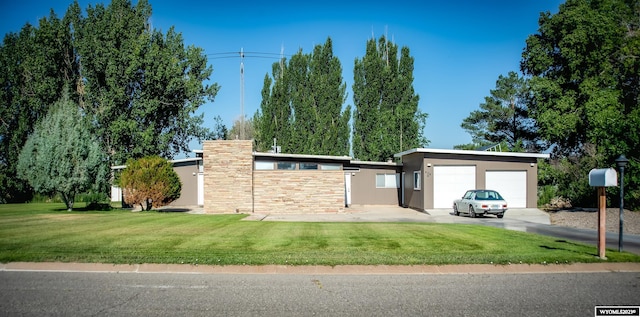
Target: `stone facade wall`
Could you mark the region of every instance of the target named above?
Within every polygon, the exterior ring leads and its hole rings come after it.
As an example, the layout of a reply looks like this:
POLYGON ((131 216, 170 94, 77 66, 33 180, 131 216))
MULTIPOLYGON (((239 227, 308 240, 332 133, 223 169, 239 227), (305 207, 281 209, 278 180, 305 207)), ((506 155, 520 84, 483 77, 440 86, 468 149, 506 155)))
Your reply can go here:
POLYGON ((204 213, 232 213, 236 212, 249 213, 253 211, 252 204, 252 177, 253 165, 252 140, 216 140, 216 141, 203 141, 204 187, 204 213))
POLYGON ((275 170, 271 171, 254 171, 254 207, 256 213, 307 213, 340 212, 344 211, 345 205, 344 171, 340 170, 335 171, 319 170, 275 170))

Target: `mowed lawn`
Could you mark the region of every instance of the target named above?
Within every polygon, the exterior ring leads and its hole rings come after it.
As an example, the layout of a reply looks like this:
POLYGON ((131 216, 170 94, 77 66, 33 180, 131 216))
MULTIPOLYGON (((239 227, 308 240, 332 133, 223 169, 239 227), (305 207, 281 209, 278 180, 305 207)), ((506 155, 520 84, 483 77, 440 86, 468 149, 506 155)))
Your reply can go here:
MULTIPOLYGON (((421 223, 337 223, 271 222, 243 221, 244 215, 203 215, 169 212, 132 212, 124 210, 66 212, 62 204, 0 205, 0 262, 31 261, 91 262, 114 263, 178 263, 220 265, 396 265, 490 263, 498 264, 517 263, 549 263, 599 262, 595 247, 538 235, 477 225, 421 223)), ((640 256, 607 250, 608 262, 640 262, 640 256)))

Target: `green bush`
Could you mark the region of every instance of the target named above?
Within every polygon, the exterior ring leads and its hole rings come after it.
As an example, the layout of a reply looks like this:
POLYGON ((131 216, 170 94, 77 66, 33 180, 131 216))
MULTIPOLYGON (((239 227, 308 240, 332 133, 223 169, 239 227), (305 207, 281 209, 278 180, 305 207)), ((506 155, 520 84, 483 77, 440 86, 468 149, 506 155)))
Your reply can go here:
POLYGON ((166 205, 179 198, 182 184, 176 172, 174 171, 171 163, 165 159, 158 156, 150 156, 135 160, 129 160, 126 167, 122 172, 120 176, 120 184, 123 190, 124 202, 131 205, 140 205, 143 210, 150 210, 153 206, 158 207, 166 205))

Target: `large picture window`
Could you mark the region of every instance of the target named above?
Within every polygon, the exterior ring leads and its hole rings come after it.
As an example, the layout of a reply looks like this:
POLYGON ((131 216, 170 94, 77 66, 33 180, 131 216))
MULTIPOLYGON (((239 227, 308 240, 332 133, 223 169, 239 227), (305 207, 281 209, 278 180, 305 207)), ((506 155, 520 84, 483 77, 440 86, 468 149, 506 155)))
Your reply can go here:
POLYGON ((391 174, 376 174, 376 188, 399 188, 399 174, 395 173, 391 174))
POLYGON ((421 176, 421 171, 414 171, 413 174, 413 189, 416 190, 421 190, 421 181, 420 174, 421 176))

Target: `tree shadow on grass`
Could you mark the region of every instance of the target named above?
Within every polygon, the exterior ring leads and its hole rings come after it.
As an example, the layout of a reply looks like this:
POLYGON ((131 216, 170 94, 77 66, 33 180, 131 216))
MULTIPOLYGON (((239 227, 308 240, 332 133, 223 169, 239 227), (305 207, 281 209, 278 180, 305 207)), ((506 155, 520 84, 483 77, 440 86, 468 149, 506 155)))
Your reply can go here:
MULTIPOLYGON (((74 207, 71 212, 79 212, 98 211, 110 211, 114 208, 108 203, 90 203, 83 207, 74 207)), ((52 210, 56 211, 68 211, 66 207, 62 207, 64 208, 56 208, 52 210)))
MULTIPOLYGON (((567 240, 563 240, 559 239, 561 240, 556 240, 553 242, 561 243, 567 246, 566 248, 546 245, 541 245, 540 247, 544 249, 551 250, 555 250, 571 252, 579 254, 584 254, 584 252, 578 251, 574 249, 577 248, 581 248, 585 247, 585 245, 568 241, 567 240)), ((592 255, 596 256, 598 255, 590 252, 587 252, 588 255, 592 255)))
POLYGON ((188 208, 174 208, 170 207, 168 208, 164 208, 155 210, 155 211, 165 213, 186 213, 192 210, 188 208))

